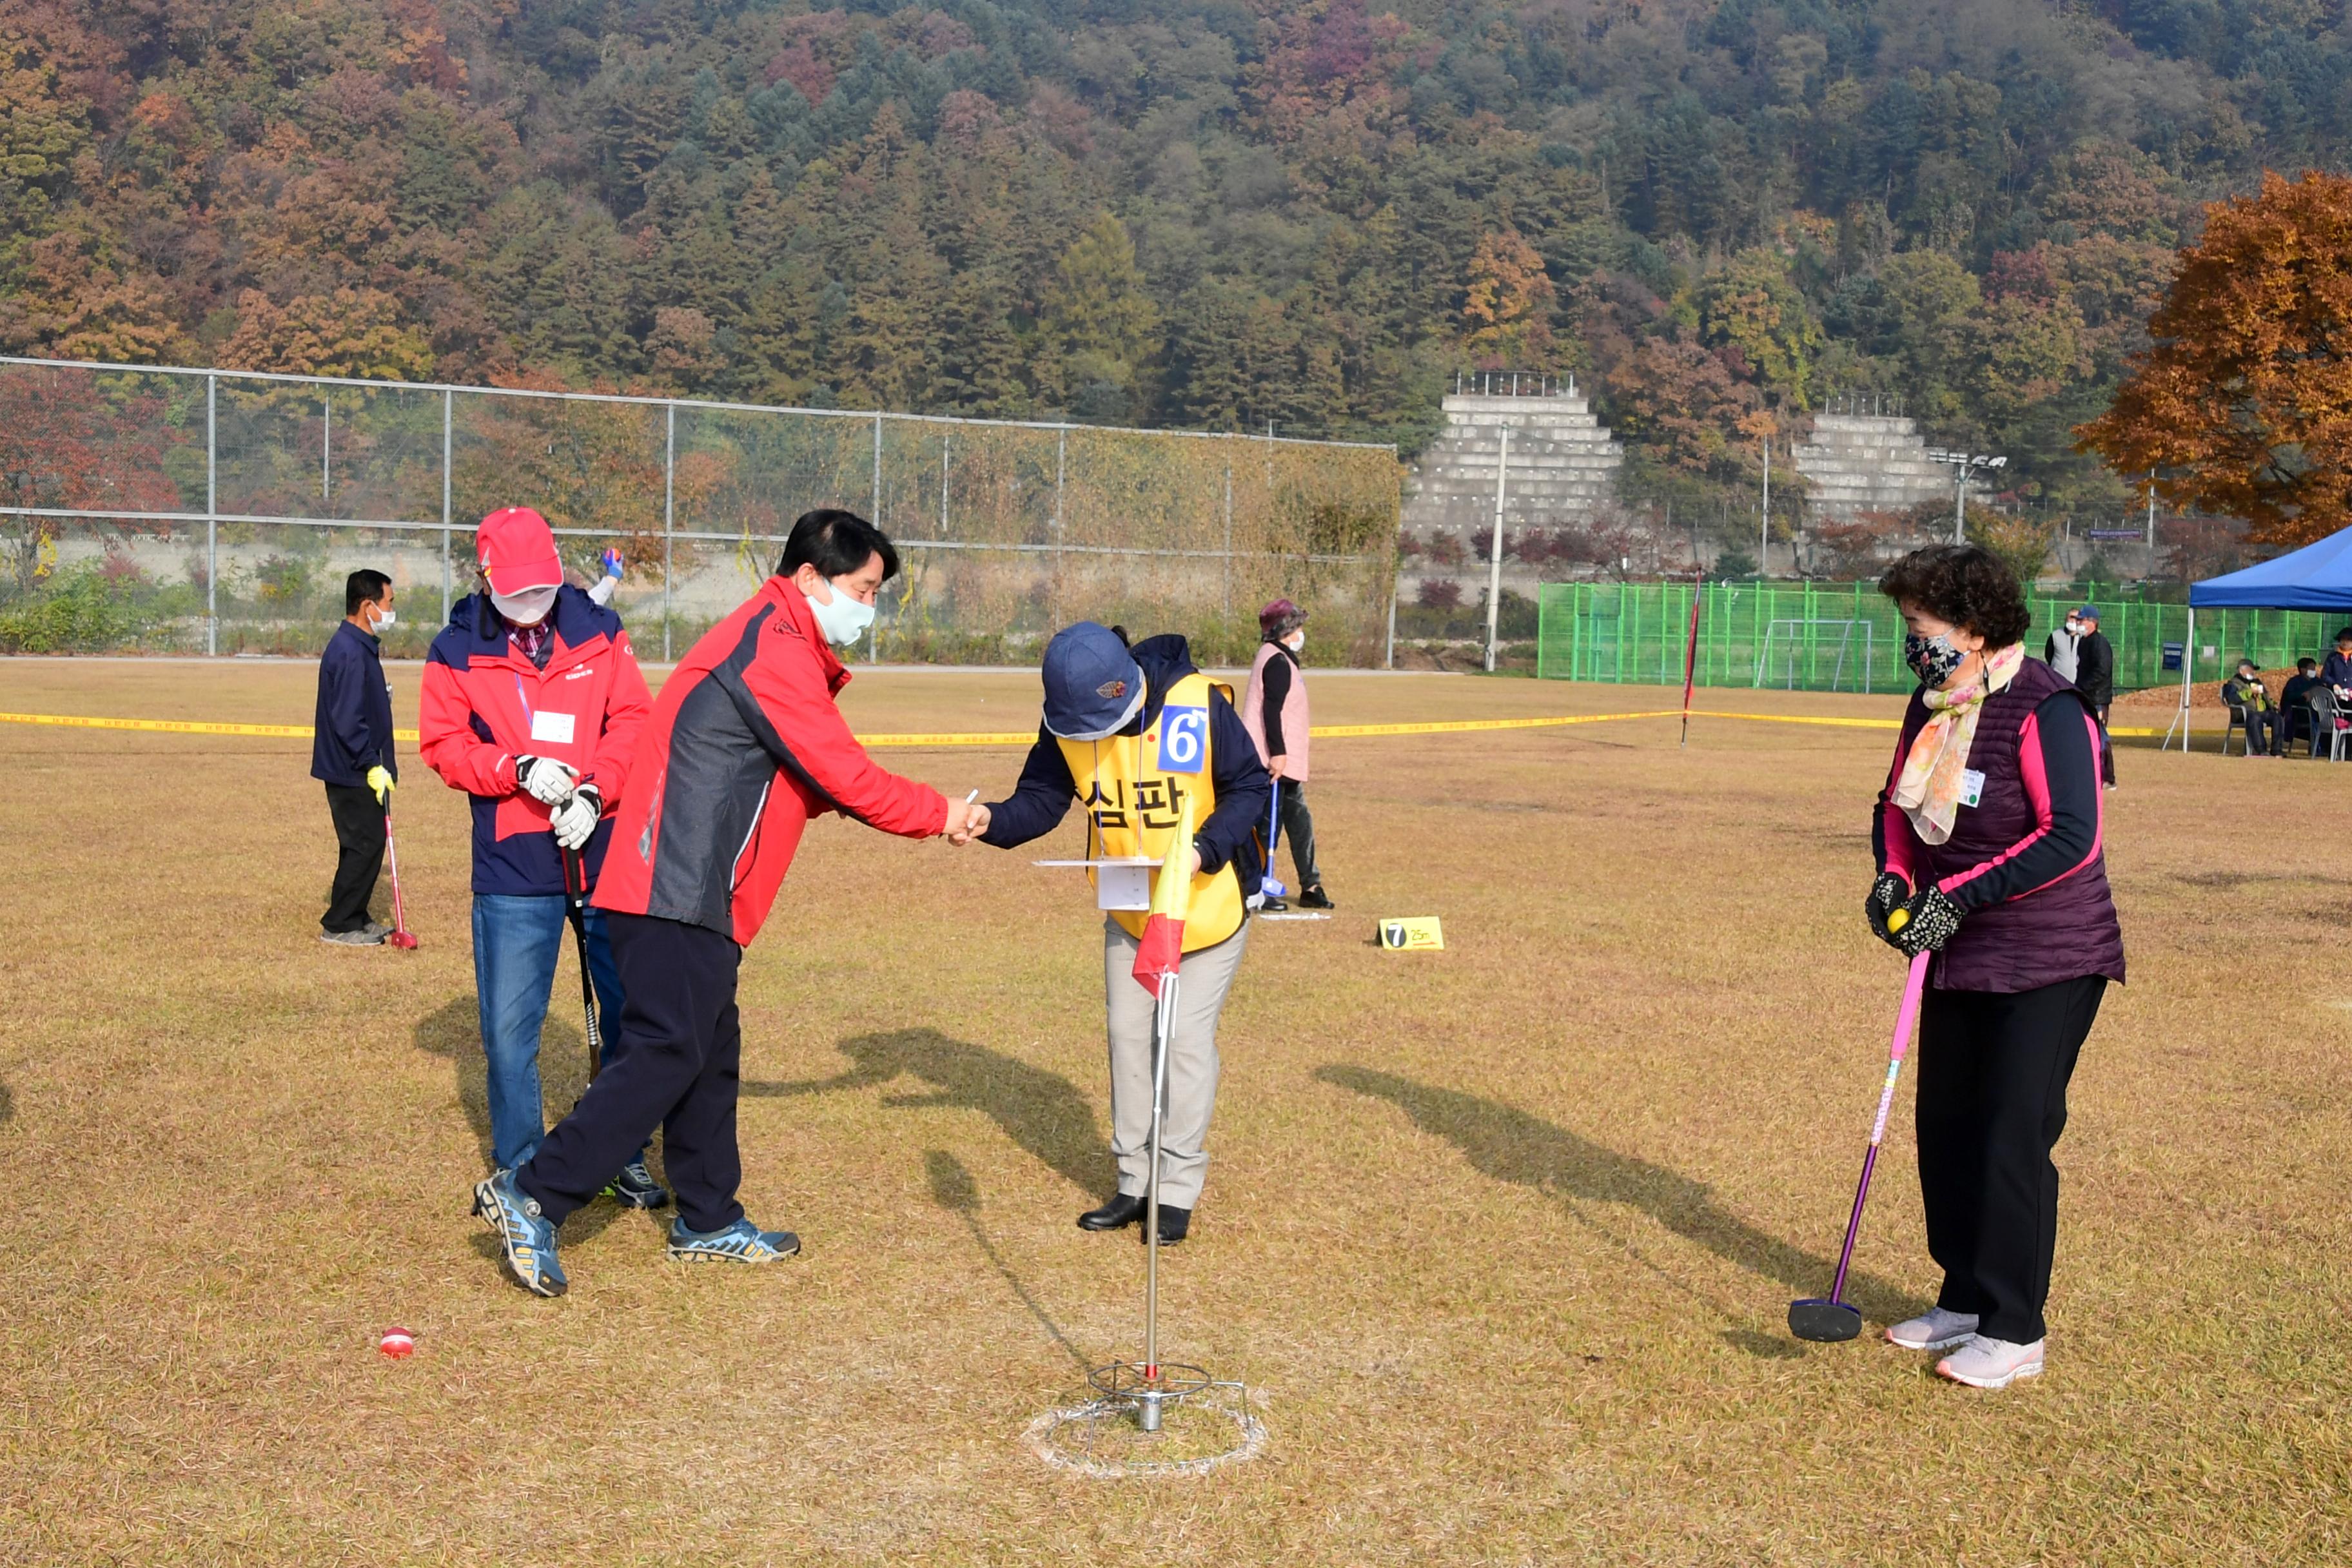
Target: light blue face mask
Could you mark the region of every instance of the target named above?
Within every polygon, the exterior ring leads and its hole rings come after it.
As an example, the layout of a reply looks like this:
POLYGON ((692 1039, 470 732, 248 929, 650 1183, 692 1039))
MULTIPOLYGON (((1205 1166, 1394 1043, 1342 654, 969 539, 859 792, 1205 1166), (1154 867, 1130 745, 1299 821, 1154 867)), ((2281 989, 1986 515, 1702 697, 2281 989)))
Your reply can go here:
POLYGON ((856 599, 836 580, 827 580, 833 595, 829 603, 821 603, 813 597, 804 595, 822 635, 835 647, 847 647, 855 644, 862 637, 876 617, 876 608, 856 599))

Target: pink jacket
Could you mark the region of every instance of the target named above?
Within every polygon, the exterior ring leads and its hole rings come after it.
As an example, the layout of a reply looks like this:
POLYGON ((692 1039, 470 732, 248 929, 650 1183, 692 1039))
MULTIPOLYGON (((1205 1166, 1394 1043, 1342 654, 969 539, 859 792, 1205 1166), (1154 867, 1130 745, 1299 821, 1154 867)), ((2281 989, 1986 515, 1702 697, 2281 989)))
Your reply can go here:
POLYGON ((1269 749, 1266 707, 1269 666, 1278 659, 1283 666, 1271 684, 1279 689, 1273 728, 1280 739, 1279 752, 1286 757, 1285 776, 1302 784, 1308 781, 1310 729, 1308 702, 1302 670, 1287 650, 1270 641, 1259 645, 1242 705, 1241 718, 1262 759, 1269 762, 1276 752, 1269 749))

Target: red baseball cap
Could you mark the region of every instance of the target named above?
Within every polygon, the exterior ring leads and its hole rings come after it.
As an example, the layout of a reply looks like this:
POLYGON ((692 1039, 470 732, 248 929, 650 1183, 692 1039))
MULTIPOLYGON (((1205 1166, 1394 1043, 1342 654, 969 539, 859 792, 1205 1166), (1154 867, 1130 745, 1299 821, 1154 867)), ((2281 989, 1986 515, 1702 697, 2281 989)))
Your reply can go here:
POLYGON ((493 593, 509 596, 534 588, 560 585, 565 578, 551 527, 538 511, 523 507, 507 507, 487 515, 478 526, 477 543, 478 562, 493 593))

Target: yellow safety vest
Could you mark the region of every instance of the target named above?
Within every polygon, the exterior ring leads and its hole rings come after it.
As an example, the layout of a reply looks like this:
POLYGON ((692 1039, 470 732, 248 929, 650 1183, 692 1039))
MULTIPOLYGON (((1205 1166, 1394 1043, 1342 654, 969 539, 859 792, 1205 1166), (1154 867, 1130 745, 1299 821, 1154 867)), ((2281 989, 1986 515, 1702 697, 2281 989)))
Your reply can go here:
MULTIPOLYGON (((1160 716, 1139 735, 1115 735, 1099 742, 1057 740, 1081 803, 1089 814, 1090 858, 1149 857, 1156 860, 1191 848, 1175 842, 1182 805, 1192 800, 1196 831, 1214 809, 1216 796, 1207 718, 1213 689, 1232 701, 1232 688, 1196 672, 1182 678, 1167 692, 1160 716)), ((1181 950, 1188 953, 1219 943, 1238 931, 1245 910, 1238 876, 1231 862, 1193 879, 1181 950)), ((1110 914, 1129 934, 1140 937, 1149 911, 1121 910, 1110 914)))

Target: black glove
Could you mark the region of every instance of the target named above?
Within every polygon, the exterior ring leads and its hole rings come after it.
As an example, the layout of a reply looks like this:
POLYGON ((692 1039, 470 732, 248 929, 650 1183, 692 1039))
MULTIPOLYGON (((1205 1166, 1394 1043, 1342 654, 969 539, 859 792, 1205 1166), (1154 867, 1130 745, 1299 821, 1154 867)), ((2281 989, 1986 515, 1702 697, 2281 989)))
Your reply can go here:
POLYGON ((1890 914, 1889 942, 1906 956, 1915 958, 1924 952, 1940 951, 1959 927, 1964 911, 1931 883, 1900 907, 1906 919, 1895 922, 1890 914))
POLYGON ((1903 902, 1909 891, 1909 884, 1895 873, 1882 871, 1874 879, 1864 906, 1866 917, 1873 933, 1882 940, 1890 940, 1885 922, 1889 913, 1903 902))

